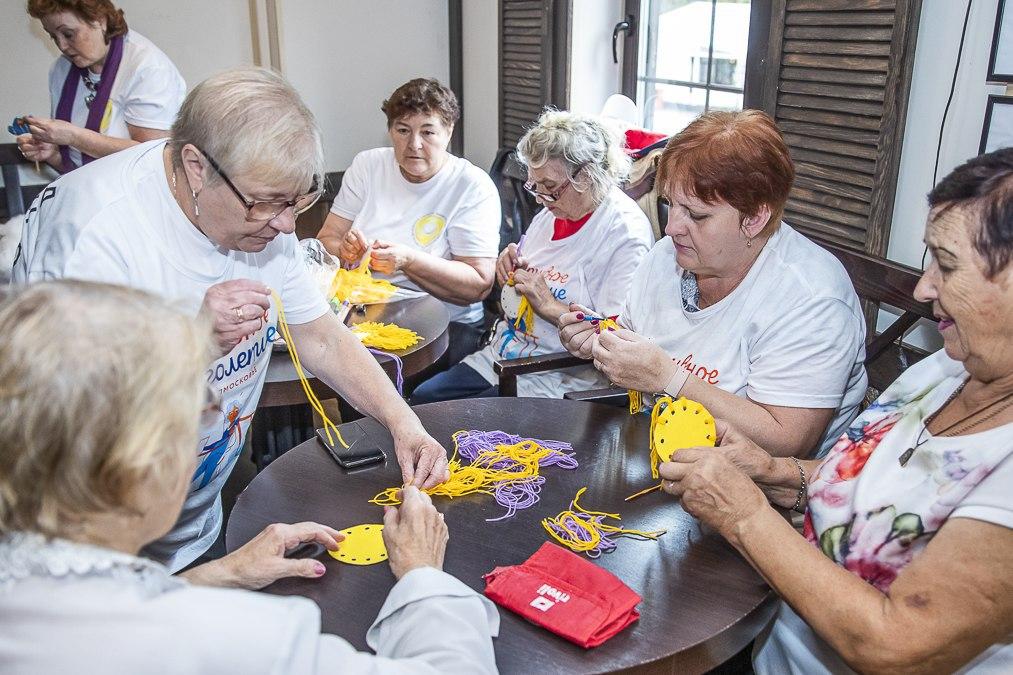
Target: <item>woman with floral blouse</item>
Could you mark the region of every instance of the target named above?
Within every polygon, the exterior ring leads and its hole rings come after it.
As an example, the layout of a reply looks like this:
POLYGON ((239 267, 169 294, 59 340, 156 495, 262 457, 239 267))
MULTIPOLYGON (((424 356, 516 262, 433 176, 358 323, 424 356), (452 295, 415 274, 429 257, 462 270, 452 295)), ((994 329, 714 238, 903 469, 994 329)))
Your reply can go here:
POLYGON ((871 407, 859 415, 823 460, 807 461, 773 457, 722 420, 718 422, 720 448, 682 450, 660 468, 665 490, 679 498, 686 510, 722 533, 770 583, 784 601, 774 621, 757 641, 753 657, 757 673, 936 672, 1013 672, 1013 417, 1013 147, 974 158, 946 177, 929 195, 930 212, 924 240, 933 258, 915 291, 917 299, 932 303, 945 347, 907 370, 871 407), (769 504, 805 511, 803 538, 769 504))

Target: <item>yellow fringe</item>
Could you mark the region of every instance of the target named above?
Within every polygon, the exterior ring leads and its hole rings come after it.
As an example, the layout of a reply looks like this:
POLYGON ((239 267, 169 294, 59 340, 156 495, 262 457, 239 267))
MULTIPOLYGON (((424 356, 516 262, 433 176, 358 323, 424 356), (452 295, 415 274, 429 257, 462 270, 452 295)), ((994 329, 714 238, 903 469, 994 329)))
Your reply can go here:
POLYGON ((309 403, 322 420, 324 429, 330 444, 334 445, 334 434, 343 447, 348 448, 336 425, 329 419, 321 403, 309 384, 301 365, 290 331, 285 315, 282 301, 279 295, 273 289, 271 293, 277 308, 278 326, 290 354, 291 359, 309 403))
POLYGON ((365 346, 388 351, 396 351, 412 347, 423 338, 411 330, 392 323, 388 324, 376 322, 362 322, 351 327, 352 332, 357 335, 365 346))
POLYGON ((665 407, 674 402, 671 396, 662 396, 657 399, 652 410, 649 439, 650 449, 650 461, 652 478, 659 478, 658 466, 660 462, 660 457, 655 446, 655 428, 658 417, 665 407))
POLYGON ((341 302, 347 300, 353 304, 361 304, 385 301, 396 291, 396 287, 389 281, 382 279, 374 279, 369 269, 368 258, 353 270, 348 270, 340 268, 334 273, 328 292, 328 298, 341 302))
POLYGON ((646 539, 655 540, 666 531, 655 531, 651 532, 624 528, 604 523, 589 522, 577 516, 583 514, 621 521, 619 514, 587 510, 580 506, 579 499, 588 487, 583 487, 577 492, 572 504, 573 509, 564 511, 553 517, 543 519, 542 524, 551 537, 564 546, 576 552, 585 552, 594 550, 600 542, 602 533, 607 533, 646 539), (582 541, 571 528, 573 526, 588 533, 591 537, 590 541, 582 541), (556 525, 572 535, 572 539, 566 538, 560 535, 552 528, 551 523, 556 525))
POLYGON ((518 330, 522 329, 522 324, 527 332, 532 332, 535 318, 534 311, 528 300, 525 296, 521 296, 521 298, 518 309, 518 314, 514 321, 514 328, 518 330))
MULTIPOLYGON (((469 432, 462 430, 454 433, 453 437, 455 448, 449 464, 450 480, 425 490, 429 495, 453 498, 478 493, 493 494, 492 486, 497 482, 539 476, 539 462, 553 451, 530 440, 508 445, 497 445, 494 449, 481 452, 471 464, 463 465, 457 455, 459 436, 469 432), (521 467, 505 470, 489 468, 504 459, 510 459, 521 467)), ((400 504, 398 493, 401 487, 390 487, 377 494, 370 502, 381 506, 400 504)))

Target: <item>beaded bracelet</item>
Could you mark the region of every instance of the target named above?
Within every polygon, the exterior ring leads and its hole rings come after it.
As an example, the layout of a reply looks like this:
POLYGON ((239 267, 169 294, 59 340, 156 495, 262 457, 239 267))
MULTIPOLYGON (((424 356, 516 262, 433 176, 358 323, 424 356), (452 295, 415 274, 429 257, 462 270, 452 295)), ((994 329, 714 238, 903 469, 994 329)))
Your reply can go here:
POLYGON ((788 457, 794 462, 798 469, 800 474, 800 488, 795 503, 790 510, 798 511, 803 499, 807 492, 807 483, 805 471, 798 459, 794 457, 788 457))

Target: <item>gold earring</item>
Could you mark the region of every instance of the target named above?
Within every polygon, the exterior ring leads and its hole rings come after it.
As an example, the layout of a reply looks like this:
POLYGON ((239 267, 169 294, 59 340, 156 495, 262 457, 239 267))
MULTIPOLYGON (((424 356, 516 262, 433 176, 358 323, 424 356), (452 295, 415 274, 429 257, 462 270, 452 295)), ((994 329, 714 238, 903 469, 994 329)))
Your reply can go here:
POLYGON ((747 248, 750 248, 752 243, 752 238, 747 238, 746 244, 747 248))

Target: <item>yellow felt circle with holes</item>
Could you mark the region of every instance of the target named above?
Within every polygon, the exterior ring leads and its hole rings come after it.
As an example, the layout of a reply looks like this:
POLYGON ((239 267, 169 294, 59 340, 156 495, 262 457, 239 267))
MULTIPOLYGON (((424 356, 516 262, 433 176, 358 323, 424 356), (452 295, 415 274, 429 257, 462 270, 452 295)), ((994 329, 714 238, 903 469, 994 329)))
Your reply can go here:
POLYGON ((434 213, 421 216, 415 223, 413 229, 413 235, 417 243, 423 247, 427 246, 437 239, 444 229, 446 225, 446 220, 443 216, 434 213))
POLYGON ((714 418, 703 405, 695 401, 682 397, 668 404, 665 409, 658 414, 653 431, 654 449, 661 460, 667 462, 675 451, 684 448, 703 446, 715 446, 716 436, 714 418))
POLYGON ((346 538, 340 542, 338 551, 328 551, 331 556, 341 562, 356 565, 369 565, 386 561, 388 556, 382 537, 383 524, 363 524, 341 530, 346 538))

